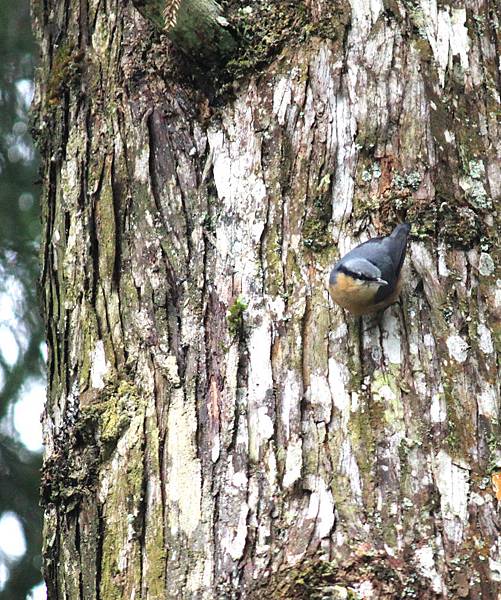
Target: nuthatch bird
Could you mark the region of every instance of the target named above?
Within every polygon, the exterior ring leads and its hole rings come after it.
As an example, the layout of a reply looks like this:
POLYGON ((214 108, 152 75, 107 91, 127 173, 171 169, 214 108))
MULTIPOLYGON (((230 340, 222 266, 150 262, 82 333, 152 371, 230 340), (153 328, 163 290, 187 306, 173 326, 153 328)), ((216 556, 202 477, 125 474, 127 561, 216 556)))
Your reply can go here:
POLYGON ((376 312, 384 309, 396 301, 400 293, 402 284, 401 275, 401 270, 405 257, 407 240, 410 229, 409 224, 399 224, 389 236, 373 238, 361 244, 349 252, 336 263, 330 274, 329 287, 332 298, 340 306, 357 316, 376 312))

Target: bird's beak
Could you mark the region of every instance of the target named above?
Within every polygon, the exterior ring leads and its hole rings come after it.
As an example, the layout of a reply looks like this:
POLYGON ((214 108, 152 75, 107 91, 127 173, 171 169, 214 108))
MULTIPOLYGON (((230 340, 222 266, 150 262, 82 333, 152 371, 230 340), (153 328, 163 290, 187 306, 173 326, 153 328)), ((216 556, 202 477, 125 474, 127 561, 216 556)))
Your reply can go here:
POLYGON ((388 282, 380 278, 378 278, 377 277, 376 282, 382 285, 388 285, 388 282))

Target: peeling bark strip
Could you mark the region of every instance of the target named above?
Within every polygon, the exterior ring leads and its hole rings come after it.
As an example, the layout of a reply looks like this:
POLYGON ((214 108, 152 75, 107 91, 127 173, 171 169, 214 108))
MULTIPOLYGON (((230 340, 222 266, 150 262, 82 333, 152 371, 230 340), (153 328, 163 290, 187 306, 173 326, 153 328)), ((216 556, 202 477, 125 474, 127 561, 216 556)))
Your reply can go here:
MULTIPOLYGON (((490 477, 501 465, 497 364, 493 333, 500 306, 496 302, 496 232, 500 193, 498 104, 495 36, 499 26, 493 2, 470 0, 449 5, 415 0, 290 3, 300 14, 297 37, 236 85, 234 98, 215 106, 178 76, 165 41, 155 40, 142 16, 123 1, 34 4, 34 21, 43 55, 37 89, 37 127, 44 168, 43 219, 43 289, 49 351, 49 389, 45 419, 45 570, 50 599, 85 600, 190 598, 309 598, 352 595, 367 598, 498 598, 501 569, 497 507, 490 477), (387 310, 380 321, 355 321, 330 303, 327 287, 328 270, 339 256, 370 235, 387 232, 403 218, 413 223, 402 303, 387 310)), ((276 9, 258 2, 242 8, 241 18, 258 27, 252 15, 276 9)))

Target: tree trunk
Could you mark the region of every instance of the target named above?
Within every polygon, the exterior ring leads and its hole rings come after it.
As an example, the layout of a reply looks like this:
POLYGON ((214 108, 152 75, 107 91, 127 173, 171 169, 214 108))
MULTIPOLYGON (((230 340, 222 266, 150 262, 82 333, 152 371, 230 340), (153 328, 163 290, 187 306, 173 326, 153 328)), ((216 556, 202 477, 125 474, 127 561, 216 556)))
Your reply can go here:
POLYGON ((34 5, 34 20, 42 53, 35 125, 43 159, 43 294, 49 351, 49 389, 45 420, 46 452, 43 485, 45 509, 45 571, 50 599, 83 600, 191 598, 412 598, 497 598, 501 573, 497 503, 490 476, 501 466, 496 356, 492 335, 499 309, 495 304, 496 216, 499 206, 496 43, 497 17, 491 0, 461 0, 450 6, 422 0, 400 0, 225 3, 241 36, 237 57, 202 78, 203 66, 196 69, 129 4, 122 2, 47 2, 34 5), (326 281, 333 262, 350 247, 405 220, 413 224, 402 301, 385 311, 381 319, 357 321, 330 302, 326 281))

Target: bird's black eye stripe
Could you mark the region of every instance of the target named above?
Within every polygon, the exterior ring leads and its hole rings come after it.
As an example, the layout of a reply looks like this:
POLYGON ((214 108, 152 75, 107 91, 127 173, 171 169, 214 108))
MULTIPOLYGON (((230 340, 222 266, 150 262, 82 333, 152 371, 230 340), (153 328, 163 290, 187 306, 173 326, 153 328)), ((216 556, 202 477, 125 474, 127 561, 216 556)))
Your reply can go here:
POLYGON ((341 265, 339 268, 340 271, 349 276, 353 278, 358 279, 365 281, 375 281, 375 278, 359 273, 352 271, 344 266, 345 265, 341 265))

